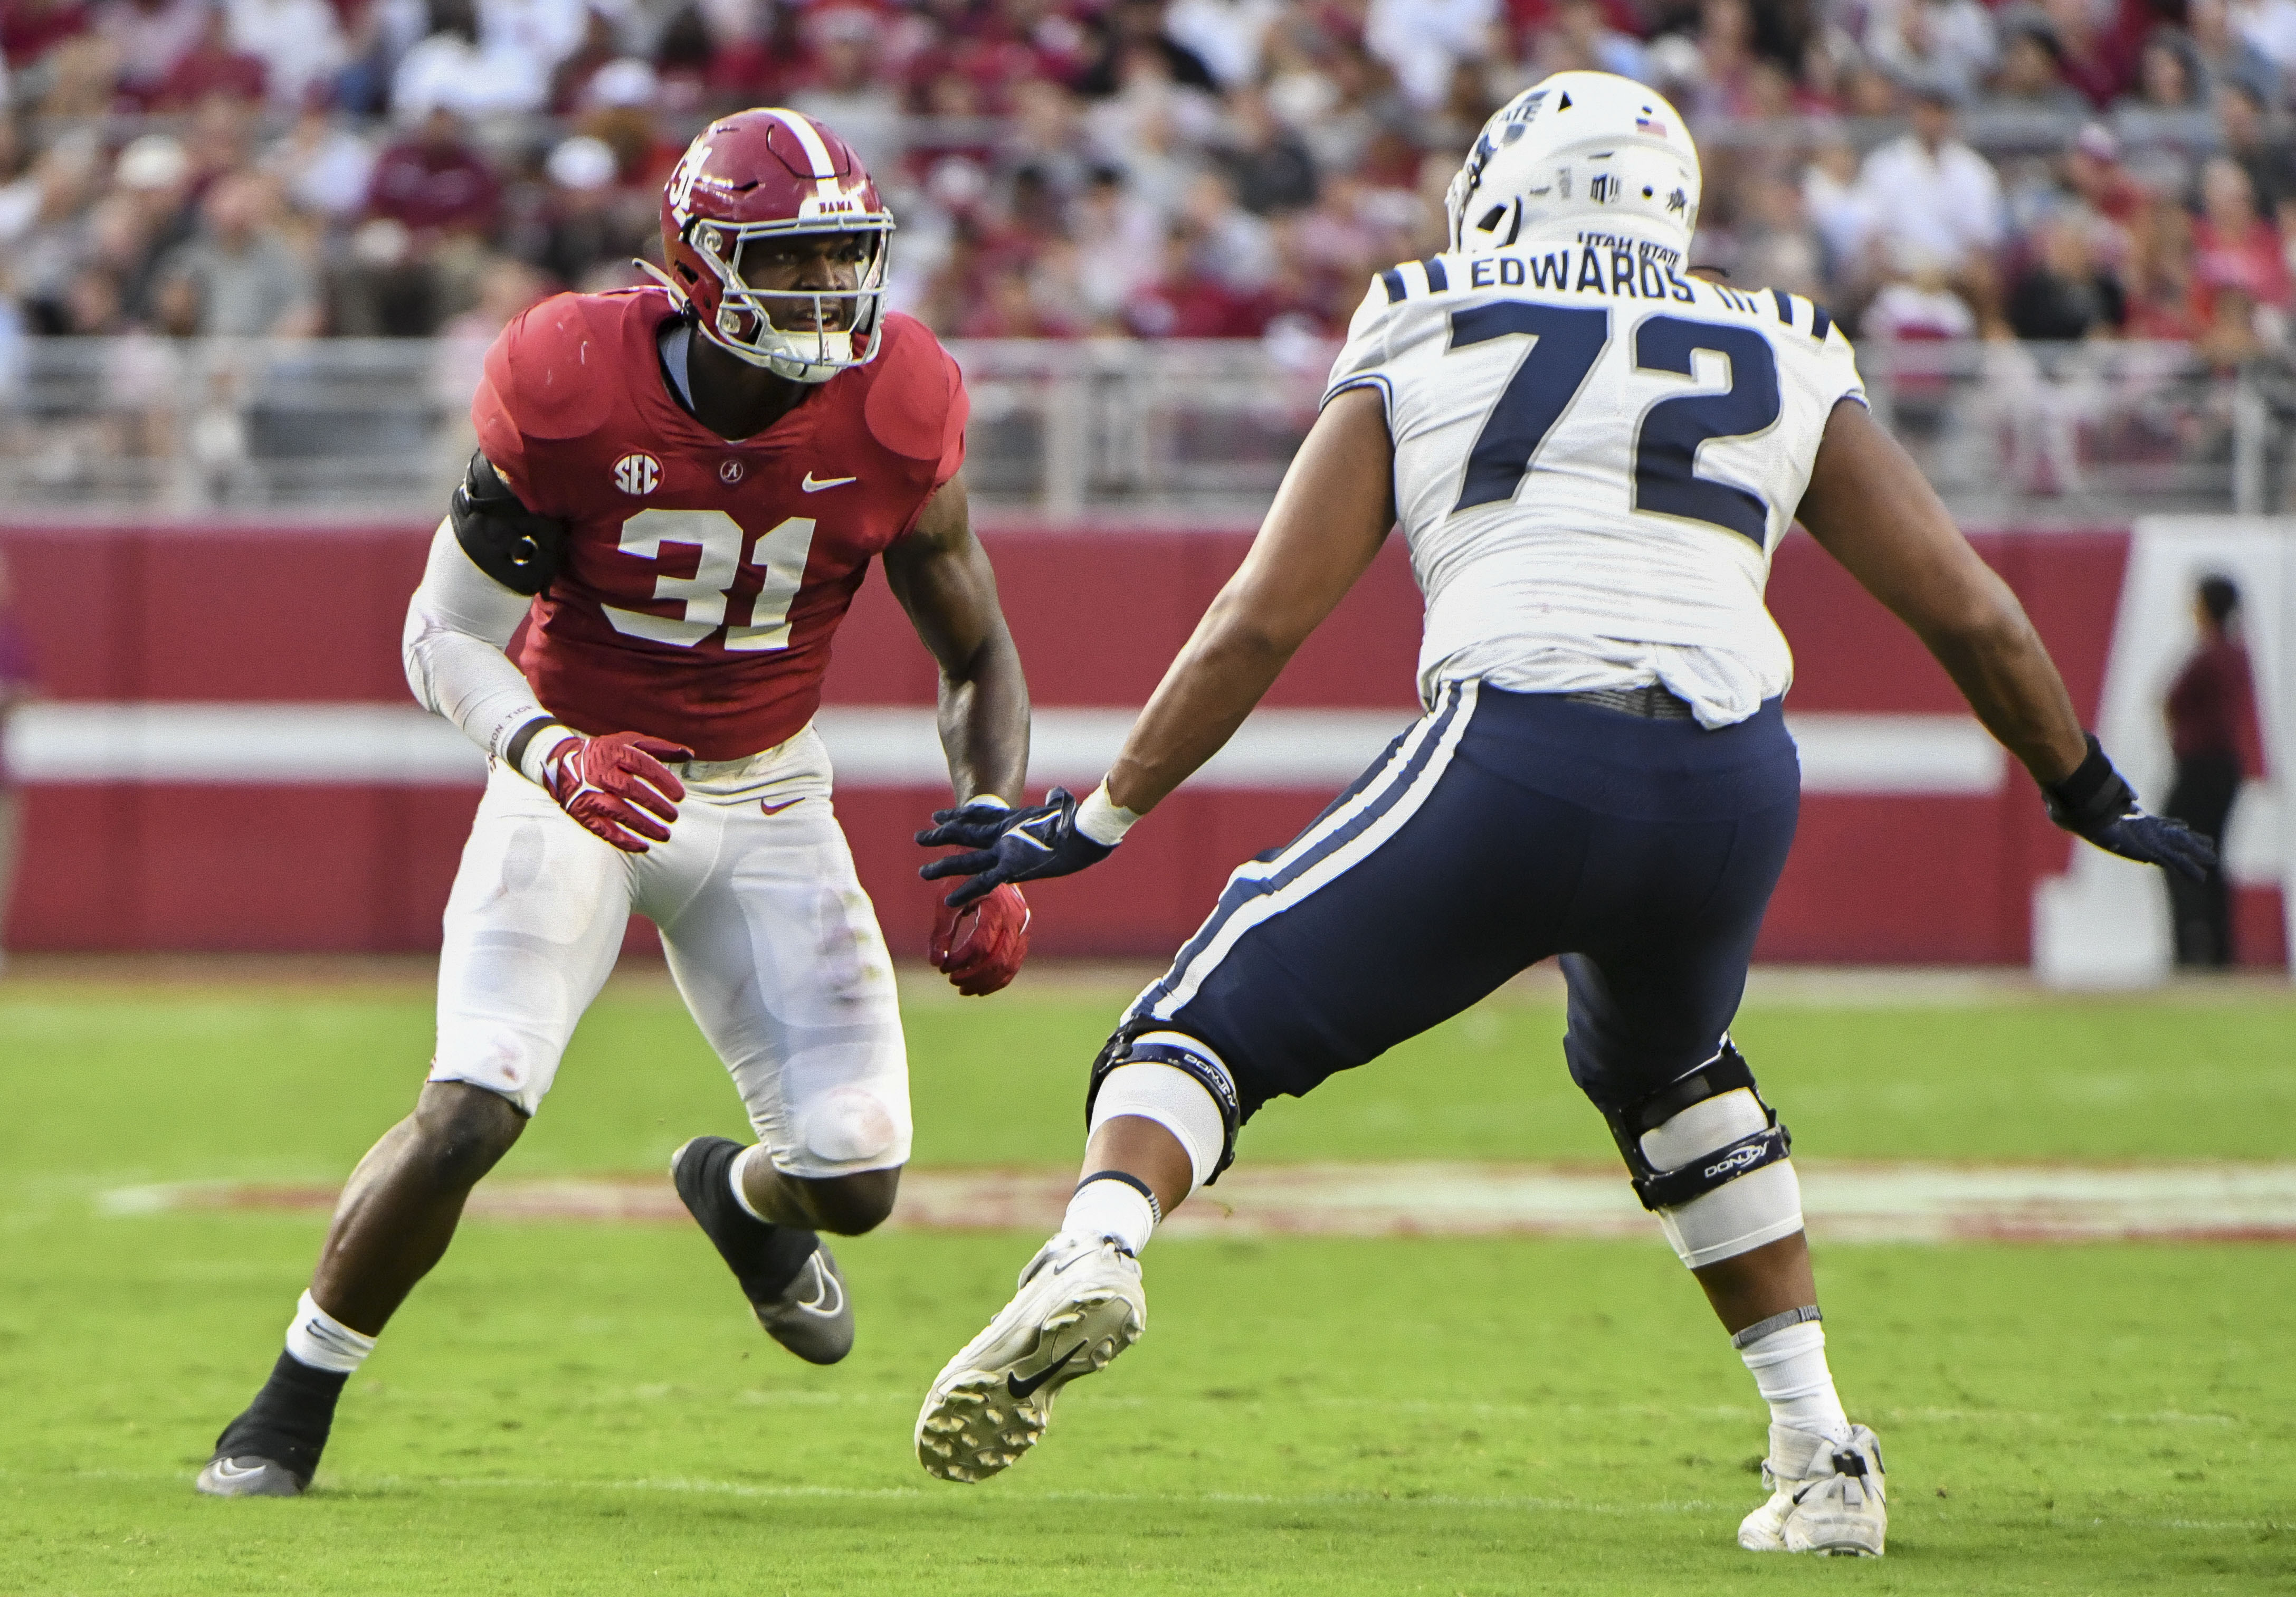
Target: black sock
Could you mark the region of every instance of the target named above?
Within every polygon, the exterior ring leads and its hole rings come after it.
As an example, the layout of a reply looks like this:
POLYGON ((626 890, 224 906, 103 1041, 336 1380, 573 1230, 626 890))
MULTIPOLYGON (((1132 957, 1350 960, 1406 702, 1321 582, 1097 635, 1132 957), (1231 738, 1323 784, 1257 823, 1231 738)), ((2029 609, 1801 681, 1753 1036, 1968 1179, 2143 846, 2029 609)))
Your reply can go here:
POLYGON ((770 1302, 788 1288, 819 1246, 817 1233, 801 1227, 775 1224, 759 1220, 732 1196, 730 1167, 743 1150, 731 1143, 709 1151, 719 1157, 708 1160, 701 1169, 702 1191, 715 1213, 705 1229, 751 1302, 770 1302))
POLYGON ((304 1364, 283 1350, 269 1377, 247 1410, 228 1424, 216 1444, 216 1456, 258 1456, 280 1464, 308 1484, 316 1467, 329 1435, 336 1406, 348 1373, 320 1370, 304 1364))

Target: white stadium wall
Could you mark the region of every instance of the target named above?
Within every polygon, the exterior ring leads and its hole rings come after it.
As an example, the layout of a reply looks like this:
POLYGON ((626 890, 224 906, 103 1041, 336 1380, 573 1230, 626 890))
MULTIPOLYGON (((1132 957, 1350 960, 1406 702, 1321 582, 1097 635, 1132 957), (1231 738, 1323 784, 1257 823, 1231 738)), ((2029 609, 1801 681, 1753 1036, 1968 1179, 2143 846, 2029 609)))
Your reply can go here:
MULTIPOLYGON (((2234 580, 2243 596, 2243 628, 2251 655, 2266 778, 2244 785, 2224 839, 2225 868, 2236 890, 2280 893, 2284 917, 2296 912, 2296 895, 2284 890, 2291 864, 2287 840, 2296 836, 2296 783, 2285 779, 2296 744, 2295 591, 2290 568, 2296 520, 2266 518, 2178 516, 2141 519, 2133 532, 2094 727, 2146 804, 2157 807, 2167 799, 2175 770, 2161 707, 2168 687, 2196 641, 2192 600, 2199 579, 2219 573, 2234 580)), ((2091 849, 2075 851, 2069 872, 2039 883, 2034 908, 2033 966, 2045 982, 2075 988, 2147 986, 2168 976, 2173 958, 2168 898, 2160 872, 2091 849)), ((2296 932, 2284 918, 2284 937, 2296 946, 2296 932)))

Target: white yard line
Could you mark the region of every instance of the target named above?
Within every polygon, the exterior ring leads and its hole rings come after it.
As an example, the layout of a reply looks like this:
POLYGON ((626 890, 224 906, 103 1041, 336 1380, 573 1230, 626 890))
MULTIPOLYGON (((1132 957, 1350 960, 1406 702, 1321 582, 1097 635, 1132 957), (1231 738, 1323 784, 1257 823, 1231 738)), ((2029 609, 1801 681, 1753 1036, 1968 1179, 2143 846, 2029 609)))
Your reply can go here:
MULTIPOLYGON (((2140 1239, 2296 1241, 2296 1163, 2069 1165, 1960 1165, 1799 1160, 1806 1216, 1816 1235, 1832 1241, 2071 1241, 2140 1239)), ((1604 1167, 1418 1163, 1276 1165, 1237 1168, 1167 1223, 1166 1234, 1179 1237, 1485 1235, 1647 1237, 1655 1232, 1620 1171, 1604 1167)), ((908 1228, 1047 1232, 1057 1227, 1075 1178, 1067 1170, 914 1169, 906 1174, 892 1224, 908 1228)), ((687 1216, 665 1179, 633 1178, 499 1181, 479 1187, 467 1212, 493 1220, 684 1223, 687 1216)), ((212 1183, 117 1188, 98 1200, 103 1212, 119 1216, 173 1210, 326 1210, 336 1196, 331 1186, 212 1183)))

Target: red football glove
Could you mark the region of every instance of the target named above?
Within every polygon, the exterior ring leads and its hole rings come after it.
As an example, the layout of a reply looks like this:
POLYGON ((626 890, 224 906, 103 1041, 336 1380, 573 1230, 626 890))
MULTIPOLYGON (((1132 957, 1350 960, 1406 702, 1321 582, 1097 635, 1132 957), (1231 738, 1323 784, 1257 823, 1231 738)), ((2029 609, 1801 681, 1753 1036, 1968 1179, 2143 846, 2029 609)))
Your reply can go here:
POLYGON ((629 731, 600 737, 568 735, 544 758, 545 785, 562 807, 589 831, 619 849, 636 854, 648 851, 648 841, 668 840, 668 823, 676 819, 676 802, 685 796, 682 782, 660 762, 691 760, 693 752, 679 745, 629 731))
POLYGON ((1030 911, 1018 889, 1006 883, 959 910, 939 904, 928 949, 929 962, 947 974, 960 994, 968 996, 986 995, 1001 990, 1015 978, 1028 953, 1030 911))

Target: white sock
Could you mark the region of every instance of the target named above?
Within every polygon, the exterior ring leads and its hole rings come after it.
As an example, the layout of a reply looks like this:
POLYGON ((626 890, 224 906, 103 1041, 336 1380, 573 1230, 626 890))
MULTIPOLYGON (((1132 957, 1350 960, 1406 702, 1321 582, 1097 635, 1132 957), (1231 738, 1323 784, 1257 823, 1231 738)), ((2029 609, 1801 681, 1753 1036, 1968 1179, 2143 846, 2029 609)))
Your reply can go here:
POLYGON ((285 1350, 300 1364, 316 1369, 347 1374, 354 1372, 375 1348, 377 1339, 357 1331, 337 1321, 318 1306, 308 1289, 302 1293, 285 1337, 285 1350))
POLYGON ((1823 1326, 1813 1320, 1786 1326, 1740 1348, 1742 1357, 1770 1409, 1772 1423, 1835 1442, 1847 1441, 1850 1429, 1826 1362, 1823 1326))
POLYGON ((745 1189, 743 1174, 749 1159, 762 1151, 762 1144, 754 1144, 735 1156, 728 1166, 730 1188, 736 1201, 742 1210, 763 1224, 773 1224, 755 1208, 745 1189))
POLYGON ((1160 1218, 1156 1200, 1139 1186, 1111 1175, 1099 1174, 1086 1179, 1077 1190, 1067 1208, 1062 1228, 1062 1234, 1094 1239, 1107 1239, 1136 1257, 1146 1248, 1160 1218))

